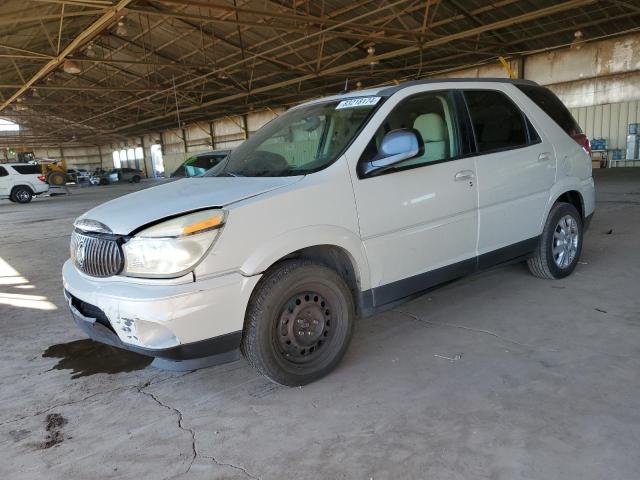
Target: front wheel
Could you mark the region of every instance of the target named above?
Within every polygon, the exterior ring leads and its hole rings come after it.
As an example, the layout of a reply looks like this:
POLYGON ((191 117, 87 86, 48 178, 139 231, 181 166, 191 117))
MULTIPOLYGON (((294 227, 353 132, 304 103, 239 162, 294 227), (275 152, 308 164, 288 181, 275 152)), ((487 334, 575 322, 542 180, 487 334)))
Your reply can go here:
POLYGON ((537 247, 533 255, 527 262, 531 273, 539 278, 552 279, 559 279, 570 275, 577 265, 581 253, 583 236, 583 225, 581 217, 577 210, 573 205, 566 203, 557 203, 551 209, 537 247))
POLYGON ((32 199, 33 195, 30 189, 26 187, 16 187, 11 194, 11 198, 14 202, 24 204, 29 203, 32 199))
POLYGON ((307 384, 326 375, 336 367, 347 349, 352 333, 355 311, 353 297, 349 288, 341 277, 333 270, 321 264, 306 260, 290 260, 281 263, 267 272, 261 280, 251 298, 247 311, 241 345, 241 350, 251 365, 272 381, 286 386, 298 386, 307 384))

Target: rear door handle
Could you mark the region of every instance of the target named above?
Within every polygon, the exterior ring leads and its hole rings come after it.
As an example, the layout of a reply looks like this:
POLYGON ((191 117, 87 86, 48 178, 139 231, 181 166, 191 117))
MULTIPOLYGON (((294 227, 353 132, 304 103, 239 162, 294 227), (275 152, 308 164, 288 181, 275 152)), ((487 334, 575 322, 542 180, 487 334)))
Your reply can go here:
POLYGON ((475 176, 474 172, 471 170, 463 170, 461 171, 456 173, 454 177, 455 182, 456 181, 465 181, 473 179, 475 176))
POLYGON ((551 154, 547 152, 544 152, 539 155, 538 159, 540 162, 549 161, 551 158, 551 154))

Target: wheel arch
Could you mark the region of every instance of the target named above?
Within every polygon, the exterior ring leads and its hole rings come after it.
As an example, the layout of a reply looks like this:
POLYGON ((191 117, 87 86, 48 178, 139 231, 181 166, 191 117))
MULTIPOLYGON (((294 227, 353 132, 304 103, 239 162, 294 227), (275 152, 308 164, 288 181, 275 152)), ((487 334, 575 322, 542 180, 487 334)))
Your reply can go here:
POLYGON ((583 222, 587 214, 586 209, 587 206, 583 194, 580 190, 580 187, 573 182, 560 182, 554 186, 549 196, 546 207, 540 221, 538 232, 541 234, 549 214, 554 205, 559 202, 569 203, 575 207, 578 211, 583 222))
POLYGON ((370 288, 369 270, 362 243, 359 238, 352 233, 348 233, 342 228, 330 226, 318 226, 309 231, 300 230, 296 232, 288 232, 286 244, 285 239, 280 236, 262 247, 247 260, 241 269, 244 275, 253 275, 263 273, 285 260, 294 259, 309 259, 325 265, 338 273, 349 287, 352 292, 356 306, 360 311, 360 292, 370 288), (340 230, 340 235, 336 235, 335 229, 340 230), (316 242, 311 241, 315 238, 316 242))
POLYGON ((581 216, 581 219, 584 220, 585 214, 584 200, 581 193, 576 190, 568 190, 561 194, 554 200, 553 204, 560 202, 568 203, 574 206, 578 211, 581 216))
POLYGON ((15 185, 11 188, 10 195, 14 195, 13 194, 17 188, 24 187, 28 189, 31 193, 33 195, 35 195, 35 193, 33 189, 30 185, 26 184, 19 184, 15 185))

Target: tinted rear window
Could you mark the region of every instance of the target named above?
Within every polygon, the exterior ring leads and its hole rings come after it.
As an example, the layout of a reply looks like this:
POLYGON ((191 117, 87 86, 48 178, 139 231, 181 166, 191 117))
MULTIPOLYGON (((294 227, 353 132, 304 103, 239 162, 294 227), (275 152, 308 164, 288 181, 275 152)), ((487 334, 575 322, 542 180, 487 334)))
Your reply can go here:
POLYGON ((475 133, 478 151, 482 152, 495 151, 525 146, 528 142, 527 135, 527 128, 525 124, 525 118, 522 113, 505 94, 498 91, 480 90, 469 90, 464 92, 475 133))
POLYGON ((13 168, 16 171, 21 174, 41 174, 41 170, 39 166, 37 165, 14 165, 13 168))
POLYGON ((548 115, 569 135, 573 135, 582 133, 581 128, 572 116, 569 110, 553 92, 546 88, 537 86, 521 85, 516 86, 524 93, 548 115))

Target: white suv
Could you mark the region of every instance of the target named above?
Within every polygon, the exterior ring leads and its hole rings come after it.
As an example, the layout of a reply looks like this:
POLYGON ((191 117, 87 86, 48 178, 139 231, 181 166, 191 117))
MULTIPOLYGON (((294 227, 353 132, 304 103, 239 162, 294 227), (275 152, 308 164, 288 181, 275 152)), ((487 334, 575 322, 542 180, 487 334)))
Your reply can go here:
POLYGON ((45 193, 49 190, 49 186, 38 165, 26 163, 11 163, 9 164, 0 164, 0 199, 5 198, 17 203, 28 203, 32 200, 33 196, 45 193))
POLYGON ((336 366, 347 348, 356 316, 366 316, 439 284, 509 260, 526 260, 534 276, 552 279, 570 275, 579 260, 584 232, 594 211, 594 189, 587 140, 568 111, 551 91, 527 81, 453 79, 415 82, 319 99, 296 107, 267 124, 202 177, 180 180, 124 196, 92 209, 76 220, 71 242, 71 258, 63 267, 64 289, 77 324, 93 339, 163 359, 164 366, 187 369, 237 358, 239 349, 262 374, 283 385, 301 385, 323 376, 336 366))

